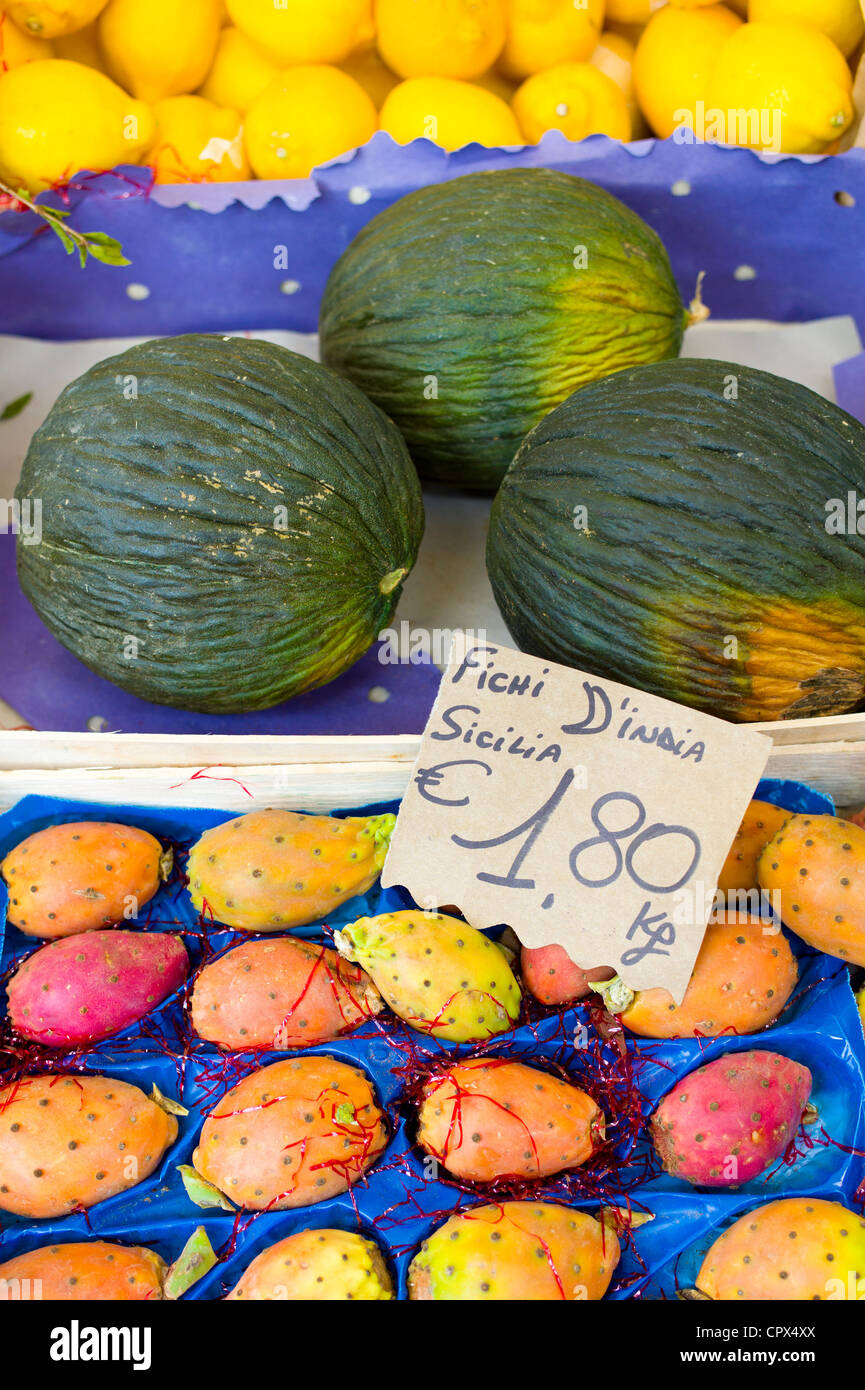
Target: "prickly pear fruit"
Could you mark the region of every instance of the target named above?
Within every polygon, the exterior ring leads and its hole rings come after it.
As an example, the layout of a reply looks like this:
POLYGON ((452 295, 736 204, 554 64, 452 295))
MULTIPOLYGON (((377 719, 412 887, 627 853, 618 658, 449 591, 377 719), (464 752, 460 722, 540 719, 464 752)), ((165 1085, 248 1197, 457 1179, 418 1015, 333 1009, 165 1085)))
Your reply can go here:
POLYGON ((391 1279, 384 1259, 376 1243, 356 1233, 333 1229, 299 1231, 264 1250, 253 1260, 236 1286, 227 1296, 228 1300, 373 1301, 392 1300, 394 1296, 391 1279))
POLYGON ((766 1050, 729 1054, 700 1067, 683 1078, 663 1099, 651 1119, 652 1139, 666 1171, 694 1185, 715 1188, 735 1188, 757 1177, 784 1154, 802 1122, 810 1093, 812 1080, 810 1070, 786 1057, 766 1050))
POLYGON ((275 1063, 252 1073, 226 1094, 205 1121, 192 1162, 198 1173, 242 1208, 255 1210, 292 1208, 322 1201, 346 1191, 378 1158, 388 1142, 384 1119, 369 1080, 360 1070, 327 1056, 310 1056, 275 1063))
POLYGON ((704 1260, 697 1279, 697 1290, 712 1300, 774 1301, 833 1300, 857 1297, 858 1280, 865 1271, 865 1220, 837 1202, 810 1197, 796 1197, 774 1201, 744 1214, 713 1243, 704 1260))
POLYGON ((717 1036, 725 1032, 743 1034, 758 1032, 774 1020, 781 1012, 794 990, 799 972, 789 944, 781 931, 772 931, 770 922, 743 914, 724 914, 710 921, 684 999, 678 1007, 664 988, 654 988, 636 993, 621 1009, 622 1023, 635 1034, 646 1037, 717 1036))
POLYGON ((598 967, 587 970, 577 965, 561 945, 550 945, 536 948, 521 947, 521 974, 526 987, 538 1001, 551 1007, 580 999, 592 992, 594 982, 610 980, 616 972, 608 967, 598 967))
POLYGON ((89 932, 86 936, 55 940, 32 953, 19 967, 7 985, 10 1020, 20 1035, 49 1046, 85 1044, 106 1038, 146 1016, 185 980, 189 964, 186 950, 178 935, 115 930, 89 932))
POLYGON ((50 826, 31 835, 8 853, 0 867, 9 891, 8 920, 26 934, 51 939, 109 926, 134 917, 150 901, 171 871, 172 856, 151 834, 138 828, 110 822, 78 822, 50 826))
POLYGON ((780 892, 782 919, 793 931, 814 948, 858 965, 865 966, 865 830, 838 816, 797 814, 789 817, 782 830, 766 845, 758 865, 760 886, 770 892, 780 892))
POLYGON ((482 1041, 509 1028, 519 1018, 520 989, 504 954, 492 940, 459 919, 411 909, 358 920, 335 934, 335 942, 341 954, 364 967, 394 1012, 413 1028, 436 1037, 458 1042, 482 1041))
POLYGON ((152 1173, 177 1135, 177 1120, 135 1086, 98 1074, 34 1076, 11 1084, 0 1090, 0 1209, 38 1219, 65 1215, 77 1208, 88 1208, 111 1196, 134 1187, 152 1173))
POLYGON ((339 818, 274 809, 249 812, 206 831, 190 852, 188 863, 189 891, 196 910, 210 912, 217 921, 239 929, 265 931, 293 928, 315 921, 349 899, 368 890, 379 877, 395 821, 393 814, 339 818))
POLYGON ((384 1007, 376 988, 363 972, 320 944, 284 937, 249 942, 235 948, 204 967, 195 984, 191 999, 191 1018, 197 1034, 227 1049, 262 1047, 281 1049, 300 1048, 326 1042, 357 1027, 384 1007))
POLYGON ((5 1297, 15 1301, 43 1300, 50 1301, 112 1300, 119 1301, 160 1300, 163 1296, 163 1282, 166 1272, 165 1263, 156 1253, 144 1247, 132 1247, 99 1240, 44 1246, 16 1257, 0 1266, 0 1300, 5 1297))
POLYGON ((609 1285, 620 1255, 618 1237, 589 1214, 560 1204, 517 1201, 476 1207, 457 1213, 424 1242, 409 1269, 409 1297, 416 1300, 482 1301, 601 1300, 609 1285))
POLYGON ((535 1067, 502 1058, 476 1058, 455 1064, 432 1078, 424 1085, 419 1113, 418 1142, 454 1175, 476 1183, 506 1177, 541 1178, 583 1163, 604 1139, 604 1116, 594 1100, 578 1088, 535 1067))
POLYGON ((725 893, 733 891, 748 891, 758 887, 757 864, 763 849, 790 817, 790 812, 771 803, 753 799, 747 809, 724 864, 718 882, 718 888, 725 893))

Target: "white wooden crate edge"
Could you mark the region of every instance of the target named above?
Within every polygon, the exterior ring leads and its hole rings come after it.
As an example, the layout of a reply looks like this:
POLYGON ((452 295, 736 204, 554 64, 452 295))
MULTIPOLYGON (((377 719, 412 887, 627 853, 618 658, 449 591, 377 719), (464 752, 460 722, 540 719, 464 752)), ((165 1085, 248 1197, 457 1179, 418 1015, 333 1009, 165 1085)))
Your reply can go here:
MULTIPOLYGON (((405 790, 421 742, 417 735, 334 737, 282 736, 204 736, 50 733, 27 731, 0 731, 0 808, 7 808, 23 796, 34 793, 118 803, 206 806, 238 811, 268 805, 324 810, 398 798, 405 790)), ((767 775, 797 779, 833 796, 840 808, 865 804, 865 715, 852 715, 830 720, 802 720, 793 724, 756 726, 771 734, 776 744, 766 769, 767 775)))

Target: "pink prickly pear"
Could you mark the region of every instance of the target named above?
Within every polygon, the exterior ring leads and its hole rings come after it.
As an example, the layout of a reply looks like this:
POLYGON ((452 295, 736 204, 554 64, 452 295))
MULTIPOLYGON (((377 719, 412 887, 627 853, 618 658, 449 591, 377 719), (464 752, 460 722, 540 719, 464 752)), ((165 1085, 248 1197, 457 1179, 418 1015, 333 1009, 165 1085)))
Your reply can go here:
POLYGON ((732 1189, 757 1177, 782 1155, 795 1136, 806 1110, 812 1082, 810 1070, 784 1056, 767 1050, 731 1053, 696 1069, 681 1080, 663 1099, 651 1119, 652 1138, 665 1170, 695 1186, 732 1189))
POLYGON ((9 1019, 23 1037, 51 1046, 86 1044, 108 1037, 146 1016, 185 980, 189 958, 182 942, 177 935, 116 930, 91 932, 57 940, 34 952, 23 962, 8 983, 9 1019))
POLYGON ((865 1272, 865 1220, 840 1203, 811 1197, 798 1197, 776 1200, 744 1214, 712 1244, 698 1274, 696 1291, 683 1291, 682 1297, 726 1301, 832 1301, 862 1298, 864 1291, 861 1281, 865 1272))
POLYGON ((533 996, 545 1005, 554 1006, 578 1000, 590 993, 595 982, 608 980, 614 977, 615 971, 608 967, 598 967, 586 970, 576 964, 562 946, 556 944, 535 948, 521 947, 521 971, 524 983, 533 996))

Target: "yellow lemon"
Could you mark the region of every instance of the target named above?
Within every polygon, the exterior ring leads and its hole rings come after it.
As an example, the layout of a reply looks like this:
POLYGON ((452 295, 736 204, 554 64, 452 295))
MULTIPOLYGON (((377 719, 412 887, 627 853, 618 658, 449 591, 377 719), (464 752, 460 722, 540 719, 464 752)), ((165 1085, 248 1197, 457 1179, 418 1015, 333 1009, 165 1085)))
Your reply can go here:
POLYGON ((653 15, 637 46, 634 61, 634 81, 639 104, 655 135, 665 138, 682 125, 699 126, 697 102, 706 99, 709 80, 721 47, 742 25, 741 20, 724 5, 717 4, 692 10, 666 6, 653 15))
POLYGON ((246 114, 245 137, 248 158, 255 174, 261 179, 304 178, 317 166, 365 143, 376 131, 378 124, 377 112, 369 96, 357 82, 337 68, 325 65, 292 67, 279 74, 252 103, 246 114))
POLYGON ((41 38, 53 38, 75 32, 92 22, 105 6, 108 0, 8 0, 6 10, 20 28, 41 38))
POLYGON ((234 27, 226 27, 221 31, 213 64, 200 90, 200 95, 219 106, 243 112, 274 78, 280 70, 242 31, 234 27))
POLYGON ((377 109, 380 109, 389 92, 396 86, 400 79, 383 61, 375 47, 367 44, 356 50, 350 57, 340 64, 340 68, 360 84, 370 97, 377 109))
POLYGON ((68 60, 50 59, 20 66, 0 80, 0 179, 36 192, 65 181, 83 169, 106 170, 122 163, 135 163, 152 140, 155 123, 147 105, 133 99, 103 74, 68 60))
POLYGON ((603 26, 604 0, 587 0, 584 7, 575 7, 572 0, 506 0, 507 37, 497 66, 507 75, 519 80, 558 63, 588 59, 597 43, 603 26))
POLYGON ((99 20, 99 39, 110 75, 136 97, 151 102, 170 96, 192 92, 201 85, 213 63, 220 31, 218 0, 121 0, 110 0, 99 20))
POLYGON ((278 66, 336 64, 348 57, 361 40, 370 36, 370 0, 284 0, 280 5, 271 0, 226 0, 232 22, 252 39, 278 66))
POLYGON ((379 50, 385 63, 401 77, 435 76, 468 79, 481 75, 489 69, 502 50, 506 34, 505 0, 376 0, 374 12, 379 50))
POLYGON ((741 26, 721 47, 706 90, 706 107, 713 111, 744 113, 749 119, 736 121, 736 129, 730 129, 729 120, 723 137, 727 143, 777 150, 787 153, 820 153, 844 133, 853 120, 852 74, 840 50, 823 34, 807 25, 772 23, 748 23, 741 26))
POLYGON ((520 87, 513 100, 513 109, 525 137, 531 143, 537 143, 547 130, 558 129, 570 140, 577 141, 597 132, 625 142, 631 137, 631 122, 624 93, 612 79, 588 62, 576 62, 556 65, 530 77, 520 87))
POLYGON ((525 143, 514 113, 504 101, 485 88, 453 78, 419 77, 405 80, 388 95, 381 112, 381 128, 389 133, 398 144, 407 144, 417 138, 426 138, 448 150, 454 150, 474 142, 491 147, 521 145, 525 143))
POLYGON ((589 60, 592 64, 617 84, 625 96, 631 123, 631 139, 640 138, 646 134, 648 129, 637 101, 633 73, 635 46, 629 39, 610 31, 604 31, 589 60))
POLYGON ((153 114, 156 121, 156 138, 147 155, 146 162, 153 166, 157 183, 215 182, 245 180, 251 176, 243 141, 242 117, 238 111, 220 107, 200 96, 184 95, 162 100, 154 105, 153 114))
POLYGON ((94 23, 69 35, 58 37, 53 45, 56 56, 80 63, 101 71, 105 71, 105 61, 99 45, 97 25, 94 23))
POLYGON ((54 52, 53 44, 46 40, 37 38, 19 29, 6 12, 0 9, 0 75, 23 64, 52 57, 54 52))
POLYGON ((859 0, 749 0, 748 17, 751 22, 799 22, 812 25, 831 39, 845 56, 850 56, 865 35, 865 19, 859 0))

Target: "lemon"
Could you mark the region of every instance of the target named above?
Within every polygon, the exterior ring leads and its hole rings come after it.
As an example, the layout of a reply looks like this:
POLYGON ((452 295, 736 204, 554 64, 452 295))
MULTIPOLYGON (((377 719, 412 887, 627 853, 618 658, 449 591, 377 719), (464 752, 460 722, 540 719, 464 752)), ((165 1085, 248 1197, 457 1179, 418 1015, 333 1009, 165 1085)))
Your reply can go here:
POLYGON ((587 0, 583 7, 575 7, 572 0, 506 0, 507 38, 497 66, 507 75, 520 80, 541 70, 563 62, 588 59, 597 43, 603 25, 604 0, 587 0))
POLYGON ((105 71, 105 62, 99 45, 97 24, 94 23, 69 35, 57 37, 53 44, 55 56, 77 62, 101 71, 105 71))
POLYGON ((825 35, 809 26, 793 23, 748 23, 741 26, 721 47, 705 93, 707 108, 750 113, 748 128, 726 129, 726 142, 793 153, 821 153, 848 129, 854 117, 852 98, 852 74, 840 50, 825 35))
POLYGON ((625 96, 631 123, 631 139, 640 138, 646 134, 648 129, 637 100, 633 72, 635 45, 625 37, 610 31, 604 31, 589 60, 592 64, 617 84, 625 96))
POLYGON ((245 138, 248 157, 254 173, 261 179, 304 178, 317 166, 365 143, 375 133, 378 123, 377 112, 370 98, 360 85, 339 69, 325 64, 291 67, 278 75, 253 102, 246 113, 245 138))
POLYGON ((107 0, 8 0, 6 11, 21 29, 42 38, 52 38, 72 33, 91 23, 104 8, 107 0))
POLYGON ((340 68, 360 84, 370 97, 377 109, 380 109, 387 95, 399 83, 399 78, 383 61, 374 46, 368 43, 357 50, 341 64, 340 68))
POLYGON ((336 64, 347 58, 361 40, 369 37, 371 31, 370 0, 284 0, 280 5, 271 0, 226 0, 232 22, 260 47, 278 66, 336 64))
POLYGON ((146 162, 154 168, 156 183, 170 183, 232 181, 249 179, 250 169, 243 143, 242 117, 238 111, 220 107, 199 96, 184 95, 164 99, 153 106, 153 114, 156 121, 156 139, 147 154, 146 162))
POLYGON ((699 125, 697 104, 707 97, 709 78, 722 45, 742 26, 741 19, 725 6, 716 4, 692 10, 666 6, 653 15, 636 48, 633 72, 636 92, 640 107, 654 133, 663 138, 670 136, 676 128, 689 124, 695 128, 699 125))
POLYGON ((865 20, 859 0, 749 0, 748 17, 751 22, 799 22, 812 25, 831 39, 845 56, 850 56, 865 35, 865 20))
POLYGON ((514 113, 502 99, 483 87, 457 79, 438 77, 408 78, 390 93, 381 111, 381 126, 398 144, 407 144, 418 138, 426 138, 448 150, 455 150, 474 142, 491 147, 521 145, 525 143, 514 113))
POLYGON ((153 138, 154 126, 153 116, 145 103, 132 99, 103 74, 69 60, 51 59, 19 66, 0 80, 0 179, 36 192, 67 180, 83 169, 107 170, 121 163, 136 163, 153 138))
POLYGON ((555 65, 529 77, 520 87, 513 100, 513 109, 527 142, 537 143, 546 131, 553 129, 560 130, 568 139, 577 141, 597 132, 625 142, 631 136, 631 122, 624 93, 612 79, 587 61, 555 65))
POLYGON ((385 63, 401 77, 434 76, 468 79, 485 74, 502 51, 506 34, 505 0, 376 0, 374 12, 379 50, 385 63))
POLYGON ((99 20, 99 39, 109 73, 127 90, 140 99, 151 102, 170 96, 192 92, 201 85, 213 63, 220 31, 219 0, 110 0, 99 20))
POLYGON ((226 27, 221 31, 213 64, 200 90, 200 95, 219 106, 243 112, 274 78, 280 70, 243 32, 235 27, 226 27))
POLYGON ((54 50, 50 41, 34 37, 18 28, 4 11, 0 10, 0 75, 23 64, 52 57, 54 50))

